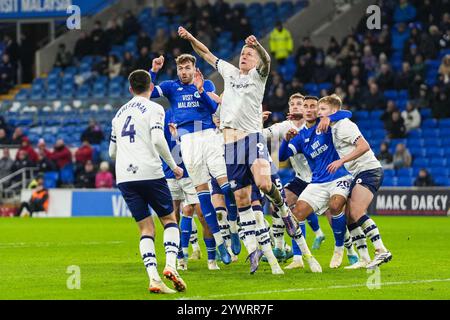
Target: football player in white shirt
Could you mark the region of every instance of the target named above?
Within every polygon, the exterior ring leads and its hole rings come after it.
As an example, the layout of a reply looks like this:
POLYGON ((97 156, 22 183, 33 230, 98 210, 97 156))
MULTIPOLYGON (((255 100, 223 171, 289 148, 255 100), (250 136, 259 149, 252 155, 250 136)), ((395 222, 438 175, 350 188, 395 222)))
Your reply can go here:
MULTIPOLYGON (((218 58, 211 53, 209 49, 181 26, 179 32, 180 37, 189 41, 196 52, 211 65, 215 67, 224 79, 224 89, 220 117, 225 143, 225 155, 227 167, 227 174, 235 196, 241 222, 246 236, 244 244, 250 254, 251 274, 257 270, 262 253, 257 247, 255 232, 256 219, 251 207, 251 187, 254 182, 260 190, 262 190, 275 206, 279 209, 289 234, 294 235, 297 231, 297 225, 290 211, 277 187, 271 182, 271 171, 266 143, 262 133, 262 102, 266 83, 270 68, 270 56, 253 35, 246 38, 241 54, 238 68, 218 58)), ((299 238, 305 252, 309 252, 304 236, 299 238)))
MULTIPOLYGON (((312 174, 306 159, 303 154, 297 154, 289 159, 296 175, 291 181, 284 186, 284 191, 286 195, 287 204, 291 207, 295 205, 299 196, 310 182, 312 174)), ((304 119, 288 120, 273 125, 263 130, 263 135, 268 139, 272 140, 272 147, 275 142, 279 147, 279 144, 289 130, 293 128, 299 131, 304 124, 304 119)), ((280 250, 284 249, 284 224, 274 216, 272 228, 275 239, 275 247, 274 251, 276 256, 278 255, 280 250)), ((319 225, 317 214, 313 213, 306 219, 316 235, 312 249, 319 250, 321 243, 325 240, 325 236, 319 225)), ((289 106, 289 114, 295 114, 302 113, 302 107, 305 97, 299 93, 291 95, 288 102, 289 106)), ((286 269, 303 268, 303 262, 300 249, 293 240, 292 245, 294 257, 292 263, 286 267, 286 269)), ((305 232, 304 226, 302 226, 304 234, 305 232)))
POLYGON ((173 171, 177 180, 183 176, 183 170, 177 166, 171 154, 163 133, 165 112, 162 106, 149 100, 153 87, 150 74, 144 70, 135 70, 129 75, 130 91, 134 97, 119 109, 112 121, 111 141, 109 148, 109 156, 116 161, 115 167, 118 187, 140 229, 140 252, 150 280, 149 291, 156 293, 173 293, 177 292, 165 286, 158 273, 154 242, 155 228, 149 206, 155 211, 164 227, 164 243, 166 255, 166 265, 162 274, 172 282, 177 291, 186 291, 186 284, 176 271, 176 261, 180 240, 179 230, 176 218, 173 212, 172 199, 163 171, 160 156, 173 171))
MULTIPOLYGON (((392 255, 386 248, 383 243, 377 226, 373 220, 366 214, 368 207, 373 199, 374 195, 381 186, 383 179, 383 172, 381 164, 376 158, 368 143, 364 138, 356 124, 348 119, 343 119, 331 125, 332 130, 334 145, 341 159, 335 161, 329 165, 328 169, 331 174, 344 165, 347 169, 354 177, 347 205, 347 215, 350 222, 349 229, 352 233, 360 253, 361 257, 361 262, 346 268, 353 269, 364 267, 369 268, 373 268, 388 262, 392 259, 392 255), (370 262, 370 257, 367 251, 367 247, 360 243, 361 238, 363 234, 372 241, 376 252, 374 259, 370 262), (361 227, 363 231, 361 234, 361 227)), ((326 117, 339 111, 342 107, 342 101, 338 96, 333 95, 329 97, 323 98, 319 101, 319 110, 318 115, 321 117, 326 117)), ((329 119, 325 119, 326 125, 329 125, 329 119)))

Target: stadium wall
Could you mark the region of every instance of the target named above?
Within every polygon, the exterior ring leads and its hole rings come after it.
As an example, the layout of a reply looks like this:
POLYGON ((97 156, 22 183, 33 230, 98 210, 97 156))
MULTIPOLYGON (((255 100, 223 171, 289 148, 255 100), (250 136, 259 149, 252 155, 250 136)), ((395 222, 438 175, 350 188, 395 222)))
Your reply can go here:
MULTIPOLYGON (((381 215, 414 216, 446 216, 450 215, 450 188, 417 188, 385 187, 378 192, 368 211, 370 214, 381 215)), ((117 189, 101 189, 97 190, 77 189, 50 189, 50 199, 48 217, 91 217, 95 216, 112 217, 130 217, 131 215, 120 193, 117 189)), ((31 190, 22 190, 21 197, 21 201, 28 201, 31 196, 31 190)))

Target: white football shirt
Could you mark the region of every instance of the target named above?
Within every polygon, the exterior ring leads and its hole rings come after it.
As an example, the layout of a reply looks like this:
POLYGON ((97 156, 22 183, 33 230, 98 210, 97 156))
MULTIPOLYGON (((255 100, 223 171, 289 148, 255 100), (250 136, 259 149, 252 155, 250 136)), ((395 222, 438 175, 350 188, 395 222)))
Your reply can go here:
MULTIPOLYGON (((356 148, 355 144, 357 140, 363 136, 358 127, 355 123, 348 119, 343 119, 332 125, 333 143, 338 154, 341 158, 351 153, 356 148)), ((346 169, 355 177, 361 172, 382 167, 380 163, 375 156, 372 150, 370 150, 360 157, 352 161, 345 163, 346 169)))
MULTIPOLYGON (((312 173, 308 163, 304 155, 299 152, 292 157, 289 158, 291 165, 295 172, 297 177, 306 182, 310 183, 312 178, 312 173)), ((263 134, 266 139, 269 138, 273 139, 279 142, 284 138, 289 129, 295 129, 299 132, 301 128, 297 128, 293 122, 288 120, 275 124, 263 130, 263 134)))
POLYGON ((163 130, 164 126, 164 122, 165 112, 162 106, 143 97, 136 96, 119 109, 112 121, 112 126, 111 141, 116 143, 117 147, 116 158, 116 173, 117 183, 133 181, 160 179, 164 177, 161 159, 151 140, 152 130, 163 130))
POLYGON ((249 71, 247 75, 240 74, 240 70, 231 64, 218 58, 216 65, 218 71, 224 79, 224 89, 222 103, 220 110, 221 129, 226 128, 238 129, 248 133, 254 133, 261 132, 263 128, 262 123, 262 103, 267 77, 262 77, 255 68, 249 71))

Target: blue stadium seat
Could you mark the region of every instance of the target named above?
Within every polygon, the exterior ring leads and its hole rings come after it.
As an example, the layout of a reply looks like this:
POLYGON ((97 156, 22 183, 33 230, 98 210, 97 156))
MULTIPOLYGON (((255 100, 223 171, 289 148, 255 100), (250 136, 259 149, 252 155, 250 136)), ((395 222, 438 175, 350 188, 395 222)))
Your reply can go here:
POLYGON ((424 138, 428 139, 433 138, 440 138, 440 130, 438 129, 432 129, 425 128, 427 129, 423 129, 423 134, 424 138))
POLYGON ((449 169, 445 167, 431 167, 429 170, 430 174, 434 177, 442 176, 444 177, 448 177, 450 174, 450 169, 449 169))
POLYGON ((432 158, 430 162, 430 167, 446 167, 447 165, 447 159, 443 158, 432 158))
POLYGON ((402 168, 397 170, 397 176, 402 177, 412 177, 413 175, 413 169, 411 168, 402 168))
POLYGON ((444 118, 446 119, 441 119, 438 124, 439 128, 450 128, 450 118, 444 118))
POLYGON ((437 184, 439 186, 450 186, 450 178, 448 177, 439 176, 434 178, 435 184, 437 184))
POLYGON ((425 142, 424 143, 424 139, 418 138, 408 138, 406 144, 406 145, 408 148, 417 147, 423 147, 425 142))
POLYGON ((416 129, 414 130, 413 130, 408 133, 408 137, 411 138, 415 139, 422 138, 422 130, 420 129, 416 129))
POLYGON ((436 157, 444 157, 445 153, 444 154, 444 149, 440 147, 427 147, 426 152, 426 153, 429 158, 436 157))
POLYGON ((396 173, 395 170, 391 169, 388 169, 384 170, 384 176, 387 177, 395 177, 396 173))
POLYGON ((388 100, 397 100, 398 96, 397 91, 395 90, 386 90, 384 93, 384 97, 388 100))
POLYGON ((433 138, 429 138, 425 139, 424 147, 429 148, 440 147, 441 146, 441 142, 440 138, 436 138, 437 137, 433 138))
POLYGON ((421 157, 425 157, 427 154, 426 150, 423 148, 419 146, 417 147, 408 147, 409 150, 412 156, 416 158, 421 157))
POLYGON ((357 121, 362 120, 368 120, 370 118, 369 113, 368 111, 357 111, 353 114, 355 114, 357 121))
POLYGON ((48 189, 52 188, 56 188, 58 179, 59 178, 59 174, 58 172, 50 171, 52 172, 48 172, 44 173, 44 187, 48 189))
POLYGON ((397 184, 397 178, 395 177, 385 176, 383 182, 383 184, 381 185, 389 187, 396 186, 397 184))
POLYGON ((413 186, 415 178, 402 176, 403 177, 398 177, 396 185, 399 186, 407 186, 405 187, 413 186))
POLYGON ((425 119, 422 123, 422 128, 436 128, 438 125, 438 121, 435 119, 425 119))
POLYGON ((427 168, 429 165, 429 160, 426 158, 417 158, 413 160, 413 165, 416 167, 427 168))
POLYGON ((424 109, 420 109, 420 111, 419 111, 423 119, 424 118, 431 118, 432 116, 432 110, 429 108, 422 108, 424 109))

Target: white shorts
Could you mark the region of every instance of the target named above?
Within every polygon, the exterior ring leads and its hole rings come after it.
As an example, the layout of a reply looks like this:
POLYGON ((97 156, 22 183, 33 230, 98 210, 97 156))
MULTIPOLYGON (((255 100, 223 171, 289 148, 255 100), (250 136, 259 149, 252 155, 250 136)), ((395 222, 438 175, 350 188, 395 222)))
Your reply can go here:
POLYGON ((179 180, 173 179, 167 179, 168 185, 173 201, 180 200, 184 201, 184 205, 198 204, 199 200, 195 189, 192 183, 192 181, 189 177, 187 178, 183 178, 179 180))
POLYGON ((350 174, 333 181, 325 183, 310 183, 300 195, 298 200, 302 200, 308 203, 313 209, 315 213, 321 215, 328 209, 330 198, 335 195, 340 195, 346 198, 348 197, 350 190, 350 186, 353 178, 350 174))
POLYGON ((211 176, 215 178, 226 177, 227 174, 224 155, 224 146, 220 136, 212 129, 208 129, 202 131, 186 134, 181 137, 181 143, 180 145, 183 161, 190 177, 192 180, 195 187, 206 183, 210 180, 211 176))

